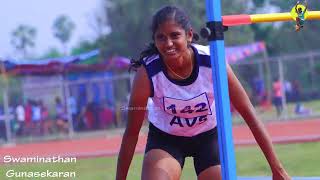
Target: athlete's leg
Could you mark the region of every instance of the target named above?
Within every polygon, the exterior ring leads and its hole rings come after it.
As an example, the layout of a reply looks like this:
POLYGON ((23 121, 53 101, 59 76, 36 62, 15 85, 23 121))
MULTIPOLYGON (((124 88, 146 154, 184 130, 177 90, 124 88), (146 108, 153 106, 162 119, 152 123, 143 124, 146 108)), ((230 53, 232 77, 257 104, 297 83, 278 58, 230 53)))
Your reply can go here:
POLYGON ((180 163, 173 157, 170 154, 163 150, 159 149, 152 149, 146 153, 144 158, 142 172, 142 180, 179 180, 180 178, 182 169, 180 163))
POLYGON ((215 165, 217 166, 212 166, 202 171, 198 176, 198 180, 220 180, 222 179, 221 174, 221 166, 219 165, 215 165))
POLYGON ((197 143, 195 144, 197 148, 194 155, 194 165, 198 178, 198 180, 206 180, 208 179, 221 180, 221 169, 219 155, 219 148, 217 130, 216 128, 214 129, 204 133, 197 137, 196 136, 197 143))

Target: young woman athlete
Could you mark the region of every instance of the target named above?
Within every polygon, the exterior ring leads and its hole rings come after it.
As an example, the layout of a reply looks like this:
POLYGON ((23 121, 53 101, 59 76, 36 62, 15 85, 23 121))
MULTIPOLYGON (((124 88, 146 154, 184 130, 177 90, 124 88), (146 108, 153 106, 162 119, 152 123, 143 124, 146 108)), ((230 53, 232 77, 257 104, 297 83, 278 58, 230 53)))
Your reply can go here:
MULTIPOLYGON (((123 138, 118 160, 116 180, 125 180, 133 157, 139 134, 144 118, 147 106, 148 110, 149 130, 142 171, 141 179, 146 180, 179 180, 186 157, 192 157, 196 173, 199 180, 213 179, 217 180, 221 179, 221 174, 215 112, 213 85, 209 51, 208 47, 203 46, 192 43, 193 31, 187 15, 179 8, 172 6, 166 6, 157 11, 153 17, 153 21, 151 26, 153 43, 147 49, 141 53, 141 58, 135 65, 144 64, 137 71, 133 84, 129 103, 128 122, 123 138)), ((269 137, 262 123, 257 117, 254 109, 244 89, 229 66, 227 64, 227 72, 230 98, 231 102, 247 123, 264 154, 270 166, 274 180, 286 180, 290 179, 276 155, 269 137)))

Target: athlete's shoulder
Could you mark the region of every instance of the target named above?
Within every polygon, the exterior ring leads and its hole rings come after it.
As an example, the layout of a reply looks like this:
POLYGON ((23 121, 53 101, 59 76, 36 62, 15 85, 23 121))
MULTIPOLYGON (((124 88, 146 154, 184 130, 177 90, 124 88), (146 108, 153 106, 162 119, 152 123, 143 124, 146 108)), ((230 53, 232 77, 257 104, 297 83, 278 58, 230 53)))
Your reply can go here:
POLYGON ((160 57, 158 54, 155 54, 148 56, 144 58, 143 59, 143 60, 145 64, 145 65, 149 65, 149 64, 158 60, 159 60, 159 56, 160 57))
POLYGON ((155 55, 148 56, 144 58, 143 59, 143 63, 150 78, 162 71, 162 67, 160 57, 158 54, 153 54, 155 55))
POLYGON ((210 55, 210 50, 209 46, 202 45, 198 44, 192 44, 192 46, 196 48, 198 52, 198 54, 203 55, 210 55))
POLYGON ((199 66, 210 67, 211 67, 210 54, 210 50, 209 46, 207 46, 196 44, 192 44, 192 45, 196 50, 198 54, 198 58, 197 60, 199 64, 199 66))

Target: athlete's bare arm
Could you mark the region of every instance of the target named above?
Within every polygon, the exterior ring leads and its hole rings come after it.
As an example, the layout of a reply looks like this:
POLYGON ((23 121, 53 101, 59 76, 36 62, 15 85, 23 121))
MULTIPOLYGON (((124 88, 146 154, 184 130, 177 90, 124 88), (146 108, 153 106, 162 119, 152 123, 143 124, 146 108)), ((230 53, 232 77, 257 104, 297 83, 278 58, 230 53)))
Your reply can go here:
POLYGON ((244 89, 235 75, 229 65, 227 65, 228 82, 229 90, 230 100, 233 105, 243 118, 248 125, 256 140, 264 154, 269 164, 272 171, 273 175, 277 178, 281 177, 288 180, 289 177, 283 168, 279 160, 276 155, 270 138, 262 122, 258 119, 254 108, 251 102, 244 89))
POLYGON ((144 67, 140 67, 137 71, 133 82, 133 86, 131 90, 131 93, 128 110, 128 121, 126 129, 123 136, 121 147, 119 154, 117 168, 116 180, 125 180, 127 176, 128 170, 133 157, 139 134, 145 115, 147 102, 150 95, 150 82, 147 76, 146 71, 144 67))

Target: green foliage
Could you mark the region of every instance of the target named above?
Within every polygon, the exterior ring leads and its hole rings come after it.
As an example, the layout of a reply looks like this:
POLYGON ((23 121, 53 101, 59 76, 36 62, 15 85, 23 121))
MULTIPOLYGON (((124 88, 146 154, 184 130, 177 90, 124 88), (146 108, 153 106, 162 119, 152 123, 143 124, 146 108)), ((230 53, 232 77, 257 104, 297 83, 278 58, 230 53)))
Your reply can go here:
MULTIPOLYGON (((207 20, 206 18, 205 1, 189 2, 191 1, 165 0, 137 0, 133 1, 127 0, 104 0, 104 7, 105 15, 107 18, 107 22, 106 26, 110 26, 111 33, 102 38, 106 44, 103 47, 104 52, 109 55, 118 54, 136 57, 141 50, 151 41, 151 34, 148 28, 150 25, 152 16, 161 6, 172 4, 183 8, 189 15, 195 32, 199 32, 202 27, 204 27, 207 20)), ((226 37, 227 44, 236 44, 249 42, 253 40, 253 35, 251 29, 248 27, 239 27, 230 29, 230 36, 233 35, 232 37, 226 37)), ((237 13, 244 12, 246 9, 247 1, 243 0, 236 0, 231 3, 227 0, 222 0, 223 13, 228 13, 232 12, 237 13)), ((201 43, 205 43, 203 39, 201 43)))
POLYGON ((244 44, 250 43, 254 41, 254 34, 252 30, 249 26, 241 26, 236 27, 233 27, 229 28, 229 29, 225 34, 225 44, 228 46, 232 46, 244 44))
POLYGON ((54 36, 59 39, 62 43, 65 43, 69 41, 73 31, 75 27, 75 25, 70 18, 64 15, 62 15, 55 19, 55 20, 52 27, 54 32, 54 36))
POLYGON ((22 95, 21 83, 20 79, 15 76, 11 76, 7 74, 5 75, 1 74, 0 77, 0 105, 2 105, 4 101, 3 96, 4 94, 2 93, 6 90, 4 89, 7 88, 8 96, 10 105, 14 105, 18 103, 18 102, 23 100, 21 99, 22 95))
POLYGON ((62 16, 57 17, 54 22, 52 28, 54 35, 62 44, 64 47, 65 55, 66 53, 66 44, 70 39, 75 28, 75 24, 73 22, 69 17, 65 15, 60 15, 62 16))
MULTIPOLYGON (((101 47, 105 55, 110 56, 117 54, 133 57, 137 57, 138 53, 151 41, 151 35, 148 28, 151 22, 152 15, 156 10, 165 5, 172 4, 183 8, 190 16, 194 31, 197 32, 204 26, 207 20, 206 16, 205 1, 200 1, 196 2, 172 0, 138 0, 134 1, 124 0, 104 0, 104 16, 108 17, 105 26, 110 27, 111 31, 108 35, 99 38, 98 41, 104 43, 99 43, 99 47, 101 47)), ((248 26, 230 27, 225 34, 225 43, 227 46, 232 45, 237 45, 257 41, 266 41, 268 52, 271 56, 283 54, 301 52, 318 49, 318 43, 316 37, 320 29, 320 24, 315 21, 307 21, 304 28, 299 32, 295 32, 295 21, 276 23, 265 23, 248 26)), ((259 9, 263 9, 268 10, 268 4, 279 8, 281 12, 289 12, 297 1, 285 1, 271 0, 267 4, 265 0, 254 0, 250 1, 244 0, 234 0, 231 4, 229 0, 222 0, 222 15, 239 14, 251 14, 260 13, 259 9), (248 8, 248 3, 252 3, 254 7, 248 8)), ((320 10, 320 1, 308 1, 308 10, 320 10)), ((206 40, 200 39, 200 44, 207 44, 206 40)))
POLYGON ((316 74, 317 72, 320 76, 320 63, 317 63, 315 67, 316 74))
POLYGON ((294 5, 295 5, 297 1, 282 1, 274 0, 270 0, 270 3, 281 8, 283 11, 289 12, 294 5))
POLYGON ((63 54, 56 48, 52 47, 44 53, 39 59, 41 59, 54 58, 63 56, 63 54))
MULTIPOLYGON (((310 21, 306 20, 304 27, 300 32, 295 32, 295 21, 289 22, 284 22, 280 28, 274 28, 268 31, 266 35, 265 39, 268 45, 268 49, 270 54, 275 55, 290 53, 296 53, 309 51, 318 49, 319 45, 318 41, 316 37, 320 30, 320 24, 315 21, 310 21)), ((272 4, 279 7, 281 10, 281 12, 290 12, 294 6, 297 1, 285 1, 271 0, 272 4)), ((320 9, 320 1, 308 1, 308 10, 314 11, 320 9)), ((262 32, 260 28, 256 33, 262 32)))
POLYGON ((268 46, 271 54, 273 55, 277 55, 291 53, 301 53, 309 51, 318 49, 318 40, 313 37, 317 37, 317 35, 320 29, 320 25, 315 23, 316 22, 306 22, 305 25, 304 29, 303 29, 299 32, 295 32, 294 26, 295 26, 294 22, 288 22, 281 27, 281 29, 271 31, 268 40, 268 46))
MULTIPOLYGON (((83 40, 85 41, 81 41, 77 46, 72 49, 71 54, 74 55, 78 55, 83 53, 87 53, 88 52, 96 49, 100 49, 99 45, 99 41, 93 42, 89 42, 91 41, 83 40)), ((80 63, 83 64, 92 64, 97 63, 102 60, 104 59, 100 57, 102 56, 93 56, 95 57, 88 58, 80 63)))
POLYGON ((97 49, 99 48, 98 43, 99 42, 92 42, 85 40, 86 41, 81 41, 78 45, 73 48, 71 52, 72 55, 77 55, 83 53, 85 53, 92 50, 97 49))
POLYGON ((21 52, 24 57, 26 57, 28 48, 34 47, 35 43, 34 43, 37 32, 35 28, 31 26, 27 25, 19 25, 17 28, 12 31, 11 36, 11 43, 15 49, 19 52, 21 52))
POLYGON ((258 7, 262 7, 264 5, 265 1, 266 0, 252 0, 255 6, 258 7))

